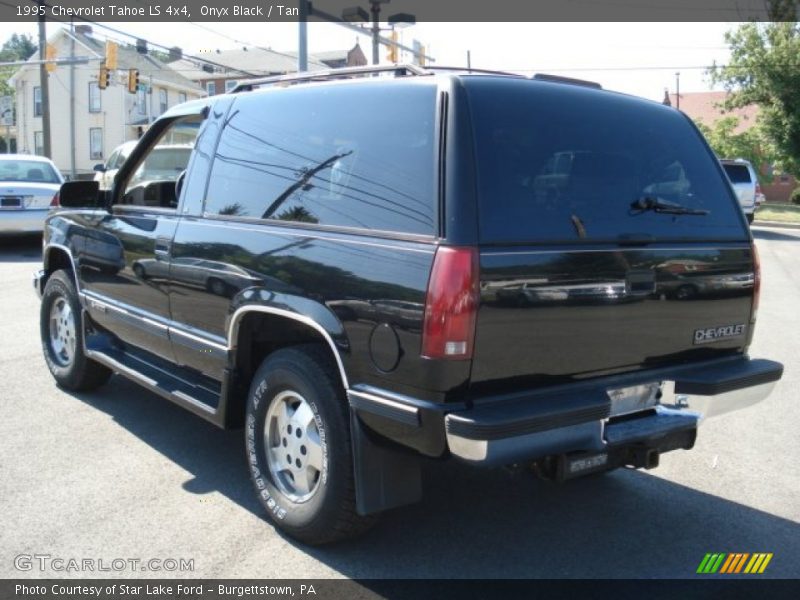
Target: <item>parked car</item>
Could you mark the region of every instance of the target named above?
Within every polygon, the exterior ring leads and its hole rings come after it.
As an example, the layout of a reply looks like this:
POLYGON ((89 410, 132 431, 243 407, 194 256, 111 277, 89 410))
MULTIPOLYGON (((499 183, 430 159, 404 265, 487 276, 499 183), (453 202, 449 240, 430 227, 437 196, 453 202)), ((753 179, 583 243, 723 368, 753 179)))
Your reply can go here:
POLYGON ((58 205, 58 192, 65 179, 52 161, 41 156, 14 154, 2 154, 0 158, 0 234, 36 233, 42 231, 45 218, 50 208, 58 205))
POLYGON ((733 187, 741 207, 749 223, 753 223, 755 210, 762 201, 764 197, 761 191, 756 172, 752 165, 749 161, 742 159, 719 159, 733 187))
POLYGON ((94 180, 98 182, 101 190, 110 190, 116 174, 131 152, 138 142, 134 140, 132 141, 127 141, 115 148, 105 163, 100 163, 94 166, 95 175, 94 180))
MULTIPOLYGON (((302 542, 318 544, 356 535, 370 526, 378 513, 421 498, 421 460, 456 460, 477 466, 528 465, 541 476, 559 481, 621 467, 655 468, 662 453, 693 447, 702 418, 746 407, 765 398, 782 374, 782 364, 748 356, 757 314, 760 274, 754 241, 721 165, 687 116, 659 104, 568 79, 431 71, 413 66, 359 68, 254 80, 229 93, 175 106, 154 122, 120 170, 110 192, 95 197, 67 182, 61 190, 63 209, 48 221, 43 267, 33 281, 41 297, 41 336, 46 364, 58 384, 68 390, 95 390, 116 372, 221 427, 244 426, 244 447, 255 494, 276 526, 302 542), (140 168, 176 128, 196 131, 196 145, 179 166, 186 175, 149 182, 174 198, 154 205, 129 202, 140 168), (113 275, 86 267, 75 237, 85 228, 118 237, 126 265, 113 275), (225 264, 245 274, 222 295, 205 278, 187 286, 181 265, 200 256, 217 272, 225 264), (702 269, 703 300, 690 302, 669 287, 669 280, 702 269)), ((731 447, 747 441, 730 436, 731 447)))

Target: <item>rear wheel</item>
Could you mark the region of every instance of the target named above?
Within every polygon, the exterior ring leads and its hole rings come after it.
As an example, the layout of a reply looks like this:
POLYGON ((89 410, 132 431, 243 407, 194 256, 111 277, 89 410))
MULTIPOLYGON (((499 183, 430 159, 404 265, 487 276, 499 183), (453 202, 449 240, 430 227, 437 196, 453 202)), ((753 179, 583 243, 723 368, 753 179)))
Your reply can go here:
POLYGON ((105 383, 112 373, 109 369, 87 357, 83 349, 83 335, 80 305, 71 275, 67 271, 59 270, 50 276, 45 287, 40 308, 40 334, 45 360, 52 375, 60 386, 71 391, 85 391, 93 389, 105 383))
POLYGON ((748 213, 746 214, 747 222, 750 224, 752 224, 754 220, 754 213, 748 213))
POLYGON ((375 521, 375 517, 362 517, 356 513, 354 478, 347 404, 337 376, 323 347, 315 345, 304 345, 274 352, 261 365, 253 379, 248 398, 245 433, 247 454, 252 480, 260 500, 276 525, 292 537, 309 544, 322 544, 355 536, 364 531, 375 521))

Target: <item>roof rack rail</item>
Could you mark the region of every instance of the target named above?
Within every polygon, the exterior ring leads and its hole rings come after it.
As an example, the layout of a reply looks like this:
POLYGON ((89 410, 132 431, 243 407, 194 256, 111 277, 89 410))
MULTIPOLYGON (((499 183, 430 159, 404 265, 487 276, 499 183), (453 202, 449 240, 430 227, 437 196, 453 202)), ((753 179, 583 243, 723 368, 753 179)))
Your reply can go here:
POLYGON ((547 74, 538 73, 533 75, 532 79, 542 81, 582 86, 598 89, 602 89, 602 87, 599 83, 586 80, 560 76, 547 74))
POLYGON ((251 90, 262 85, 291 84, 316 81, 334 80, 345 78, 351 78, 355 76, 383 73, 393 73, 395 77, 432 75, 431 72, 420 66, 409 64, 402 64, 389 66, 373 65, 341 68, 259 78, 240 82, 230 93, 236 93, 251 90))

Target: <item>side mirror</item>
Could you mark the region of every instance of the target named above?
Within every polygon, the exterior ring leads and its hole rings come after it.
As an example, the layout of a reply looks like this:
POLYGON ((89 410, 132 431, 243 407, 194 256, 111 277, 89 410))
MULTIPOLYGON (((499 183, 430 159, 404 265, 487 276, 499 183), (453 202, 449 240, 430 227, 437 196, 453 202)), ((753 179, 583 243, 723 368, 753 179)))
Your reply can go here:
POLYGON ((93 170, 96 172, 103 173, 107 171, 106 167, 103 163, 99 163, 94 165, 93 170))
POLYGON ((71 181, 62 184, 59 194, 60 205, 63 207, 78 208, 82 207, 89 208, 95 208, 103 205, 101 196, 99 188, 99 182, 93 181, 71 181))

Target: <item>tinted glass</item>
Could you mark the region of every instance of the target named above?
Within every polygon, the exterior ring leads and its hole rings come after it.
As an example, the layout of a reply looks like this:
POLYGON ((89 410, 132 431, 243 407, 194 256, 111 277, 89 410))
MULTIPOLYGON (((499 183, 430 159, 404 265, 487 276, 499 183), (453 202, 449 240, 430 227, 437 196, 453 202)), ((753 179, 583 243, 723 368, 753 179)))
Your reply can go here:
POLYGON ((475 131, 479 194, 481 240, 489 242, 519 242, 543 240, 616 240, 622 237, 645 235, 660 239, 714 238, 739 239, 745 234, 737 206, 714 158, 687 119, 677 110, 633 98, 571 85, 516 80, 465 78, 475 131), (667 214, 633 209, 632 204, 641 198, 653 198, 709 212, 706 216, 667 214))
POLYGON ((43 183, 56 184, 60 183, 60 179, 51 166, 47 163, 38 161, 16 160, 0 160, 0 181, 43 183))
POLYGON ((751 183, 751 179, 749 171, 746 165, 723 164, 724 169, 732 183, 751 183))
POLYGON ((430 85, 413 85, 394 82, 371 82, 364 84, 326 85, 273 90, 239 96, 230 112, 216 152, 206 197, 205 212, 213 214, 293 221, 422 234, 434 234, 434 172, 436 147, 434 142, 435 88, 430 85))

